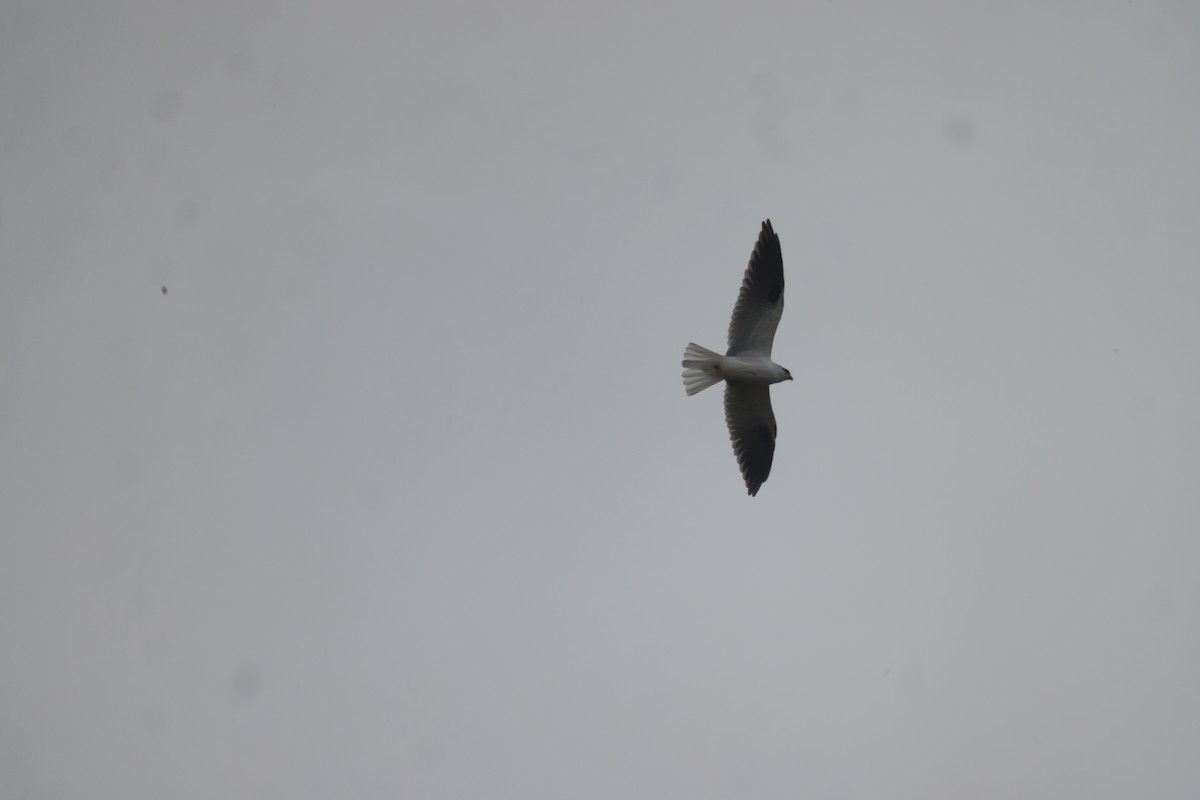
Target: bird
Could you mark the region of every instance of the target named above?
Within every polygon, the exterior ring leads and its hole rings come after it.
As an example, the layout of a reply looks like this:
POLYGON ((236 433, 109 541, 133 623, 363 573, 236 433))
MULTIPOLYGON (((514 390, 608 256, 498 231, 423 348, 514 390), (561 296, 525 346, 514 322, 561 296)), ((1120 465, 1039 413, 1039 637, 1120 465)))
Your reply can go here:
POLYGON ((790 371, 771 360, 773 341, 784 307, 784 276, 780 241, 769 219, 763 222, 759 236, 748 263, 729 326, 727 353, 723 355, 690 342, 684 350, 682 377, 686 393, 690 396, 725 380, 724 411, 734 452, 749 495, 755 497, 771 472, 778 426, 771 405, 770 385, 793 379, 790 371))

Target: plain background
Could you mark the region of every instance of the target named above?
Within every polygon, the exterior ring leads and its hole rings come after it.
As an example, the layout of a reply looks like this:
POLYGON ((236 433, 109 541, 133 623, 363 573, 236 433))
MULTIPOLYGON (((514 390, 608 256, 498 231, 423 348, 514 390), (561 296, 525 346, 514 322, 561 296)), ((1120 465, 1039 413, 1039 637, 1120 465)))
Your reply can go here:
POLYGON ((1200 796, 1200 148, 1200 6, 1192 2, 369 3, 7 2, 0 4, 0 798, 1116 798, 1200 796), (783 239, 788 302, 773 354, 797 379, 772 390, 780 431, 774 472, 756 499, 746 497, 724 429, 719 389, 685 397, 678 362, 688 340, 719 349, 750 248, 768 216, 783 239))

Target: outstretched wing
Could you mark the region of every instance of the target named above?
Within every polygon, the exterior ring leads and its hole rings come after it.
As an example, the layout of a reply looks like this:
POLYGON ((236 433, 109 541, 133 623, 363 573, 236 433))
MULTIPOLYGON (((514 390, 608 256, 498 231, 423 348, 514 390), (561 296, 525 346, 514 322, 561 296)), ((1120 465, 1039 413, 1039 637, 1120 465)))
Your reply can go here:
POLYGON ((727 382, 725 393, 725 414, 734 451, 749 494, 753 497, 768 478, 773 461, 777 428, 770 401, 769 385, 734 382, 727 382))
POLYGON ((774 337, 783 309, 784 277, 780 242, 769 220, 765 220, 747 268, 728 331, 728 355, 754 353, 770 356, 774 337))

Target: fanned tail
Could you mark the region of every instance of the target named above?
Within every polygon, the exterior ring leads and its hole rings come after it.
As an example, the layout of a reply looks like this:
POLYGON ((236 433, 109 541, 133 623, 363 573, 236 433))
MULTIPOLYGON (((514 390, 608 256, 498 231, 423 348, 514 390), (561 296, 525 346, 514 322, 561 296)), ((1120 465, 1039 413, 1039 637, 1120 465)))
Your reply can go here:
POLYGON ((682 373, 685 390, 689 396, 697 393, 720 382, 724 379, 720 372, 720 364, 724 357, 717 353, 690 342, 684 352, 684 358, 682 362, 684 369, 682 373))

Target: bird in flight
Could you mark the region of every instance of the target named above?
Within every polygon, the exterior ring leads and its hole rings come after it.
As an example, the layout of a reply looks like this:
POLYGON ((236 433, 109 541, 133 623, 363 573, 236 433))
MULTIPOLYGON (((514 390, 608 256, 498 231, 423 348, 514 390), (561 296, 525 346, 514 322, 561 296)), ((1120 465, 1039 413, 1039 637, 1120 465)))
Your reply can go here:
POLYGON ((693 343, 687 345, 682 363, 684 387, 689 396, 725 380, 725 415, 735 455, 749 494, 754 497, 768 477, 772 466, 777 428, 770 400, 770 384, 792 380, 791 373, 771 360, 771 350, 784 305, 784 279, 780 241, 770 222, 765 220, 749 261, 728 330, 728 350, 724 356, 693 343))

